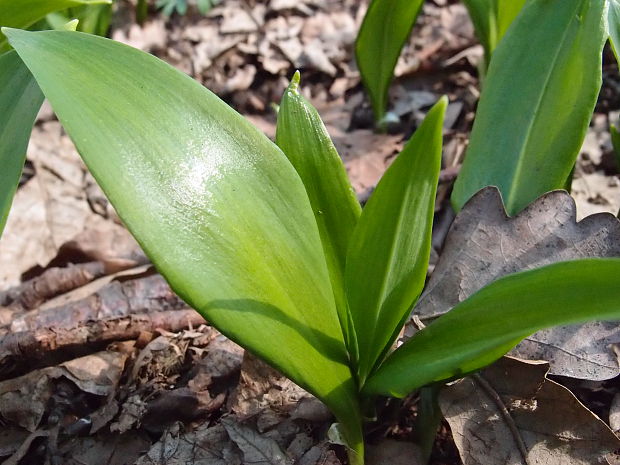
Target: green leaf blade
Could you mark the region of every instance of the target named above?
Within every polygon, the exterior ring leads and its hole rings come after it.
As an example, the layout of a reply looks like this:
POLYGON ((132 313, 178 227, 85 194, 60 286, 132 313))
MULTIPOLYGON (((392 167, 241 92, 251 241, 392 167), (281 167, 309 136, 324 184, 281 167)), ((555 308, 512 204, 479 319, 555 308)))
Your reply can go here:
POLYGON ((80 33, 49 31, 32 33, 15 30, 5 30, 12 44, 29 67, 94 176, 125 223, 174 290, 226 335, 262 358, 326 403, 345 426, 353 445, 361 442, 360 419, 356 387, 352 378, 317 228, 303 184, 283 153, 259 131, 198 83, 153 56, 109 40, 80 33))
POLYGON ((616 60, 620 62, 618 55, 620 48, 620 0, 609 0, 608 17, 607 15, 609 38, 613 52, 616 58, 616 60))
MULTIPOLYGON (((13 0, 0 0, 0 27, 27 28, 50 13, 73 7, 106 3, 110 4, 112 0, 13 0)), ((8 46, 6 38, 0 31, 0 51, 6 50, 8 46)))
POLYGON ((423 0, 372 0, 362 24, 356 42, 356 59, 364 85, 369 93, 376 121, 381 121, 385 113, 388 101, 388 89, 393 77, 393 73, 401 51, 414 25, 423 4, 423 0))
POLYGON ((487 286, 416 334, 394 352, 368 382, 363 391, 368 394, 382 394, 402 397, 421 386, 463 376, 493 362, 511 349, 521 340, 539 330, 553 326, 580 323, 588 321, 620 319, 620 259, 588 259, 556 264, 507 276, 487 286))
POLYGON ((494 53, 485 83, 464 164, 455 185, 451 201, 457 210, 478 190, 489 185, 497 186, 502 193, 509 214, 514 215, 543 193, 563 186, 572 168, 589 124, 601 84, 602 50, 606 38, 604 13, 605 3, 598 0, 551 0, 529 2, 523 9, 494 53))
POLYGON ((43 95, 33 76, 16 53, 11 51, 0 55, 0 110, 0 175, 0 237, 5 225, 13 198, 17 188, 25 160, 28 143, 33 125, 38 112, 43 102, 43 95))
POLYGON ((346 256, 350 240, 361 212, 361 207, 350 184, 343 164, 316 109, 298 92, 299 75, 297 72, 289 87, 284 94, 278 114, 276 137, 276 143, 285 154, 301 178, 307 192, 318 227, 332 283, 341 324, 345 334, 350 352, 355 353, 355 341, 344 291, 344 275, 346 256))
POLYGON ((428 265, 436 189, 441 162, 442 142, 442 126, 447 100, 444 96, 431 110, 422 124, 384 175, 365 207, 353 236, 348 254, 345 275, 345 286, 359 346, 358 376, 361 383, 370 374, 376 364, 389 348, 415 300, 419 296, 424 284, 428 265))
POLYGON ((497 0, 497 33, 498 43, 505 34, 528 0, 497 0))

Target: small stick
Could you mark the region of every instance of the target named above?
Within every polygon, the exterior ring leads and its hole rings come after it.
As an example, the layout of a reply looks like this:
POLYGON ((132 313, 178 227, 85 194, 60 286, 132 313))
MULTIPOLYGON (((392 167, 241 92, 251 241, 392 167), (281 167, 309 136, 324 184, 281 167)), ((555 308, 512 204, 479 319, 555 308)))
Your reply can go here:
POLYGON ((202 316, 192 309, 172 310, 138 314, 104 320, 93 320, 81 323, 72 328, 41 328, 8 334, 0 339, 0 379, 4 379, 15 371, 15 365, 22 366, 28 361, 36 361, 40 363, 42 357, 46 357, 71 348, 84 347, 117 341, 129 340, 138 338, 141 333, 162 330, 176 332, 189 327, 196 327, 206 322, 202 316))

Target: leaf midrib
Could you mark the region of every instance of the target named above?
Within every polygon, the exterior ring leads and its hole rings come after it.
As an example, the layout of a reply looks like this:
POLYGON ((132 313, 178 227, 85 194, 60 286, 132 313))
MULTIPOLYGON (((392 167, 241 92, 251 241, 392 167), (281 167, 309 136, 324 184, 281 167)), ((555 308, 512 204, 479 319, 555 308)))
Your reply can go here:
MULTIPOLYGON (((393 263, 396 252, 396 246, 397 240, 392 240, 388 255, 388 259, 385 263, 384 269, 388 271, 384 273, 376 303, 376 310, 374 316, 373 328, 375 328, 372 333, 372 342, 370 346, 372 348, 376 348, 377 330, 379 321, 382 311, 388 284, 393 273, 393 267, 390 265, 393 263)), ((410 189, 407 189, 398 211, 396 226, 394 229, 394 237, 397 238, 401 230, 405 215, 405 208, 411 195, 410 189)), ((365 357, 367 362, 367 363, 364 367, 364 378, 368 375, 370 368, 374 363, 374 361, 370 361, 369 357, 365 357)))

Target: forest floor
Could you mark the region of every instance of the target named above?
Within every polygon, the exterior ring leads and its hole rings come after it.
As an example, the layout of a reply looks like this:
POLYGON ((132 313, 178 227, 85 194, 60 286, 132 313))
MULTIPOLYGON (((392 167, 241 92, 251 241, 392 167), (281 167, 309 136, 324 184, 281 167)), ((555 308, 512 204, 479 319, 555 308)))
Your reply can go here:
MULTIPOLYGON (((38 116, 28 151, 27 163, 0 246, 0 461, 5 464, 134 465, 159 464, 267 464, 334 465, 347 463, 344 449, 327 437, 332 418, 320 402, 219 334, 174 294, 130 236, 88 171, 47 103, 38 116)), ((576 168, 571 193, 577 206, 565 198, 547 197, 541 208, 555 219, 553 225, 533 212, 510 221, 503 216, 492 193, 476 199, 487 213, 472 226, 464 218, 460 224, 473 228, 471 244, 447 233, 455 216, 448 203, 451 187, 463 159, 480 92, 477 65, 483 55, 464 7, 453 0, 428 0, 398 63, 389 99, 394 121, 385 135, 374 132, 370 108, 354 61, 353 44, 368 2, 355 0, 225 0, 203 17, 191 8, 187 15, 167 18, 153 10, 143 25, 136 24, 129 1, 118 2, 110 37, 158 56, 205 85, 273 139, 275 132, 275 108, 295 69, 302 72, 302 91, 318 110, 344 162, 360 201, 365 201, 384 172, 437 99, 446 94, 450 102, 445 121, 443 162, 438 193, 430 274, 435 266, 439 285, 444 268, 472 267, 450 255, 458 247, 474 248, 476 234, 510 236, 521 220, 541 229, 518 241, 534 242, 549 229, 570 225, 571 240, 586 233, 577 221, 598 211, 617 214, 620 209, 620 177, 608 130, 620 117, 620 74, 609 49, 605 52, 603 89, 576 168)), ((620 332, 613 324, 570 331, 572 345, 535 339, 489 369, 446 389, 439 402, 445 419, 440 426, 429 463, 448 465, 464 463, 620 463, 611 451, 620 449, 615 433, 620 429, 620 386, 615 352, 620 332), (562 366, 578 360, 575 376, 559 376, 562 366), (543 343, 556 349, 541 353, 543 343), (583 355, 592 347, 596 356, 583 355)), ((418 395, 380 404, 380 418, 368 427, 369 464, 418 464, 420 451, 415 444, 418 395)), ((421 300, 419 318, 432 314, 428 300, 421 300)), ((532 264, 509 262, 501 266, 517 270, 532 264)), ((557 254, 563 257, 577 253, 568 246, 557 254)), ((416 331, 412 321, 405 332, 416 331)))

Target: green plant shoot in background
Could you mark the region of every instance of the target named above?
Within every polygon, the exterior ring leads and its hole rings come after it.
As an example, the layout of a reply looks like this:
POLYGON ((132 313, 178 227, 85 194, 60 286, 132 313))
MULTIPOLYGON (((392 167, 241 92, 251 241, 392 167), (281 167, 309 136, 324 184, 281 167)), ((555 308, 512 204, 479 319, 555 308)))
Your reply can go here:
POLYGON ((497 186, 502 193, 508 213, 514 215, 539 196, 551 190, 564 188, 578 155, 590 122, 602 83, 602 49, 608 37, 606 25, 606 3, 599 0, 530 0, 495 51, 488 72, 461 172, 455 184, 451 200, 458 211, 476 191, 488 185, 497 186))
MULTIPOLYGON (((422 8, 424 0, 372 0, 367 11, 356 41, 356 58, 363 82, 369 94, 373 110, 378 126, 382 126, 388 102, 388 91, 400 53, 408 38, 422 8)), ((485 51, 485 61, 479 69, 484 73, 493 52, 515 18, 528 0, 463 0, 473 23, 476 33, 485 51)))
MULTIPOLYGON (((418 388, 464 376, 496 360, 525 337, 541 328, 596 319, 620 319, 620 259, 595 259, 561 263, 504 277, 490 284, 393 350, 394 340, 423 288, 428 264, 435 195, 441 158, 443 116, 448 102, 444 97, 437 103, 383 177, 363 211, 356 203, 341 162, 316 110, 299 94, 299 76, 295 76, 283 97, 277 123, 277 145, 201 85, 155 57, 116 42, 83 33, 55 31, 31 32, 4 28, 4 32, 19 55, 11 55, 17 67, 23 61, 45 94, 87 165, 124 222, 174 290, 224 334, 264 360, 323 401, 334 414, 349 448, 350 463, 364 463, 363 420, 372 416, 377 395, 402 397, 418 388)), ((0 122, 21 136, 29 131, 32 119, 23 119, 20 124, 0 122)), ((27 71, 19 79, 24 97, 32 88, 27 71)))
MULTIPOLYGON (((619 4, 617 0, 464 0, 485 51, 489 64, 466 156, 452 196, 453 207, 458 211, 473 194, 485 186, 496 186, 500 189, 509 214, 515 214, 545 192, 566 187, 587 130, 602 82, 602 49, 609 36, 613 41, 618 35, 619 4)), ((407 35, 405 25, 410 28, 419 12, 403 7, 417 2, 392 2, 384 0, 373 0, 358 36, 357 53, 359 67, 370 96, 377 120, 382 120, 385 111, 388 89, 396 61, 407 35), (384 58, 377 62, 376 54, 384 58)))

